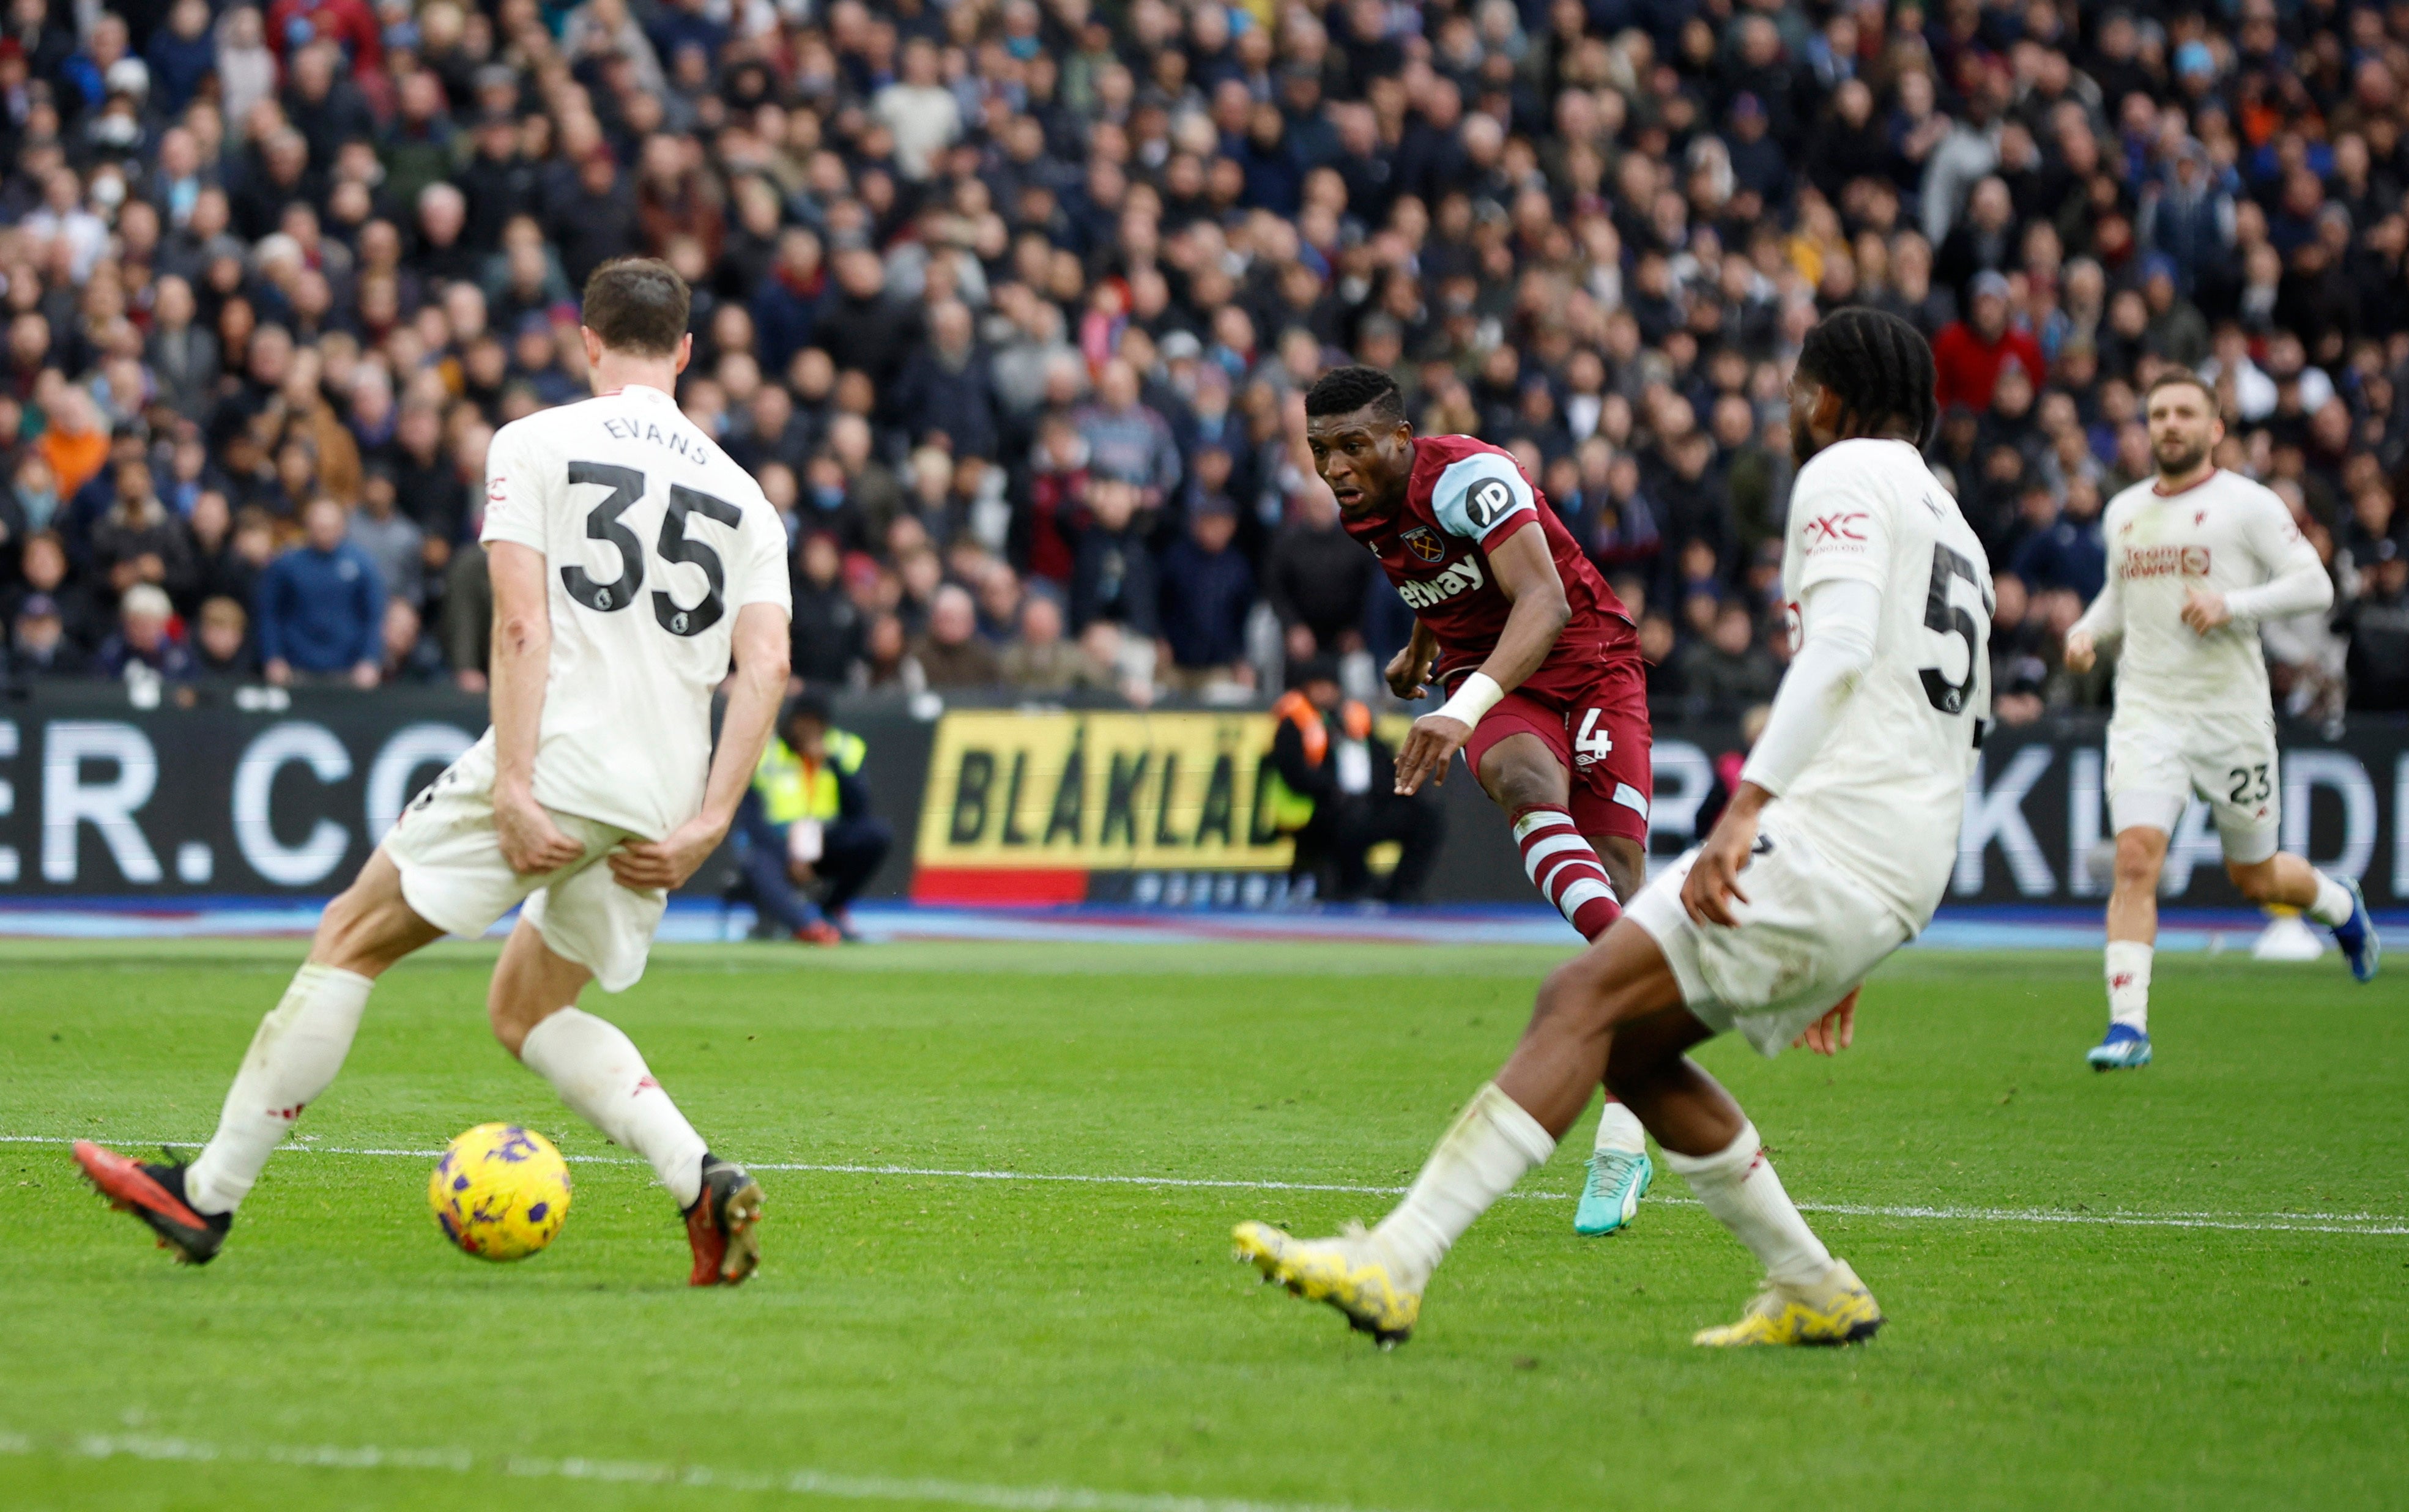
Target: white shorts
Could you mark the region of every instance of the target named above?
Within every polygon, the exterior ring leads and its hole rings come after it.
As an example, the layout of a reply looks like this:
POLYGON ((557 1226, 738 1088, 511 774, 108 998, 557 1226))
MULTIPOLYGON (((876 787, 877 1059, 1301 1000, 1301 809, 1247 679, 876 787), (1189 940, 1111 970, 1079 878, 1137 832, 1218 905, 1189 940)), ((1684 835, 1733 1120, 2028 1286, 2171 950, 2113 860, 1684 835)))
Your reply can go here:
POLYGON ((407 806, 382 844, 400 871, 403 898, 417 914, 454 936, 480 937, 511 908, 524 901, 523 917, 539 930, 553 952, 591 971, 605 991, 621 992, 640 980, 667 898, 662 889, 632 890, 618 884, 603 859, 631 833, 616 827, 555 811, 550 815, 564 834, 585 847, 579 859, 553 872, 527 875, 513 872, 502 857, 495 829, 491 799, 494 761, 490 742, 480 742, 407 806))
POLYGON ((2197 715, 2180 721, 2138 714, 2113 718, 2109 728, 2104 780, 2115 831, 2144 826, 2171 835, 2177 829, 2190 796, 2196 793, 2210 805, 2227 860, 2246 866, 2267 860, 2279 848, 2281 823, 2281 781, 2272 716, 2197 715))
POLYGON ((1681 891, 1697 854, 1695 849, 1657 874, 1632 902, 1627 914, 1655 940, 1672 968, 1688 1011, 1717 1033, 1738 1030, 1763 1055, 1778 1055, 1806 1028, 1832 1009, 1913 933, 1897 912, 1856 879, 1826 861, 1771 815, 1761 824, 1757 850, 1739 877, 1750 901, 1733 906, 1738 923, 1732 927, 1695 924, 1682 908, 1681 891))

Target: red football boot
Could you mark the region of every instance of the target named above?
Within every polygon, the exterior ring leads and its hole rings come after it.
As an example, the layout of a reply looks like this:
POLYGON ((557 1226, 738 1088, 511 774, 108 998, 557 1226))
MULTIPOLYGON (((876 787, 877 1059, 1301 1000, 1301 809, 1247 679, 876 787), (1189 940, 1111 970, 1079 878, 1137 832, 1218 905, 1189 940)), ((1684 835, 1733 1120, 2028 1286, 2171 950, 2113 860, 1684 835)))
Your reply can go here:
POLYGON ((705 1153, 702 1162, 702 1188, 697 1202, 685 1210, 687 1232, 695 1261, 688 1282, 691 1286, 739 1285, 753 1274, 760 1261, 757 1231, 764 1202, 760 1187, 743 1168, 705 1153))
POLYGON ((156 1233, 159 1246, 169 1249, 180 1263, 205 1264, 217 1255, 230 1229, 233 1214, 203 1216, 190 1206, 183 1188, 187 1165, 171 1160, 162 1163, 137 1162, 88 1141, 76 1141, 72 1156, 91 1184, 111 1202, 113 1208, 135 1215, 156 1233))

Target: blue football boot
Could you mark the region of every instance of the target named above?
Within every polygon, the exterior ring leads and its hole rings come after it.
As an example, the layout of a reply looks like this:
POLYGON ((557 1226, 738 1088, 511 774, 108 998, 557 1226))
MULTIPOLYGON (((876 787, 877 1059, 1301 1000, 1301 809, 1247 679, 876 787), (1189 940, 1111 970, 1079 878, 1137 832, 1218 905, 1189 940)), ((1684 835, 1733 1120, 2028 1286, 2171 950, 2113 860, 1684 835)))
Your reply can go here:
POLYGON ((2136 1069, 2148 1065, 2152 1058, 2151 1043, 2146 1033, 2121 1023, 2112 1023, 2101 1044, 2088 1051, 2086 1058, 2095 1071, 2104 1072, 2118 1069, 2136 1069))
POLYGON ((2355 881, 2344 880, 2341 885, 2351 894, 2353 907, 2349 919, 2332 928, 2333 936, 2347 960, 2355 979, 2362 984, 2371 981, 2377 973, 2381 952, 2380 938, 2365 904, 2360 887, 2355 881))
POLYGON ((1575 1219, 1576 1233, 1585 1236, 1600 1236, 1620 1231, 1632 1220, 1639 1202, 1652 1183, 1653 1164, 1646 1153, 1599 1149, 1591 1156, 1575 1219))

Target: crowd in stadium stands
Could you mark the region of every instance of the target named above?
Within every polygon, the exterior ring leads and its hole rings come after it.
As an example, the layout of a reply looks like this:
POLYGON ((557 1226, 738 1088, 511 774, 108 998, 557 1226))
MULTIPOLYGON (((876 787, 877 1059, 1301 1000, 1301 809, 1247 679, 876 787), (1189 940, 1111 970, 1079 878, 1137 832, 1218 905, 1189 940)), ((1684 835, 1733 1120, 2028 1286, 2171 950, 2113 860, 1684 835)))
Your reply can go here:
POLYGON ((1476 433, 1516 452, 1640 620, 1659 713, 1744 707, 1770 695, 1785 655, 1776 582, 1790 465, 1782 377, 1818 311, 1857 301, 1902 313, 1934 341, 1945 413, 1930 449, 1992 554, 2000 712, 2012 720, 2105 700, 2106 673, 2068 673, 2058 641, 2102 580, 2101 501, 2150 468, 2136 394, 2162 363, 2209 375, 2229 426, 2221 460, 2281 492, 2332 569, 2334 612, 2264 627, 2281 700, 2296 714, 2409 708, 2409 5, 2301 0, 2115 5, 2079 0, 274 0, 267 8, 184 0, 7 0, 0 36, 0 596, 9 676, 483 685, 490 601, 478 534, 484 452, 498 425, 584 393, 574 291, 607 258, 662 256, 697 289, 684 410, 759 477, 793 536, 795 672, 816 685, 1233 699, 1277 693, 1284 666, 1334 654, 1363 696, 1411 622, 1308 475, 1298 447, 1301 385, 1345 359, 1391 367, 1422 431, 1476 433))

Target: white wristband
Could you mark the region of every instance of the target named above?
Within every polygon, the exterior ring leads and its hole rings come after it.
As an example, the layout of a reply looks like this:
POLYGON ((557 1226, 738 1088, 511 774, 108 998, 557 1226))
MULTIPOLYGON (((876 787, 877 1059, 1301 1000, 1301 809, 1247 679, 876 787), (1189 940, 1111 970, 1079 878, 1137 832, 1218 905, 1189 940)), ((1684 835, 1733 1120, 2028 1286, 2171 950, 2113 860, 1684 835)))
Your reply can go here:
POLYGON ((1457 720, 1470 727, 1475 727, 1505 697, 1505 691, 1495 680, 1479 671, 1475 671, 1465 678, 1452 696, 1436 713, 1440 715, 1457 720))

